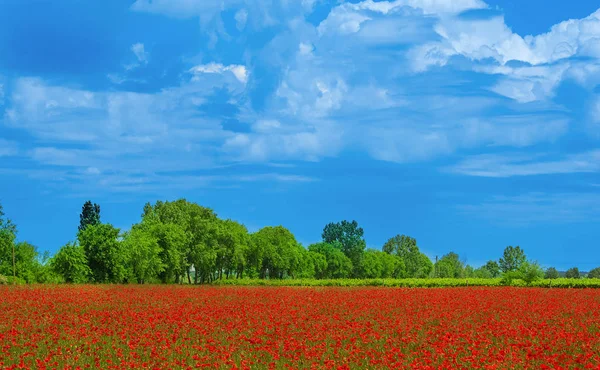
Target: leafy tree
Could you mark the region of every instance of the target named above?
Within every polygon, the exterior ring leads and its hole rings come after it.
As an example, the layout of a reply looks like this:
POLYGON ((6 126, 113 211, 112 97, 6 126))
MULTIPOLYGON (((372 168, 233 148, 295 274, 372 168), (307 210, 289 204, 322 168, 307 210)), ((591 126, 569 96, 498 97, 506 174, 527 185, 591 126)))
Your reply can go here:
POLYGON ((580 277, 580 272, 578 268, 576 267, 572 267, 566 271, 565 276, 567 278, 579 279, 580 277))
POLYGON ((545 272, 544 278, 547 279, 556 279, 560 277, 560 275, 556 268, 552 267, 549 267, 545 272))
POLYGON ((383 259, 378 254, 384 254, 384 252, 379 251, 371 249, 367 249, 364 254, 362 261, 361 268, 361 277, 366 278, 378 278, 382 277, 384 268, 383 263, 383 259))
POLYGON ((315 278, 320 279, 326 276, 327 270, 327 262, 325 256, 319 253, 307 250, 302 247, 300 255, 300 266, 296 274, 296 277, 301 278, 315 278))
POLYGON ((22 279, 28 284, 37 282, 37 276, 38 272, 41 268, 38 258, 39 254, 35 246, 26 242, 20 242, 15 245, 15 255, 16 277, 22 279))
POLYGON ((476 273, 475 271, 476 271, 474 267, 468 264, 464 267, 463 274, 465 278, 474 278, 476 273))
POLYGON ((597 267, 589 271, 587 276, 588 278, 592 278, 599 279, 600 277, 600 267, 597 267))
POLYGON ((13 254, 15 246, 16 232, 16 226, 12 223, 10 219, 5 218, 2 206, 0 203, 0 275, 12 276, 14 272, 13 267, 13 254))
POLYGON ((417 269, 412 277, 419 278, 426 278, 430 276, 433 270, 434 266, 430 259, 424 253, 419 253, 417 257, 416 262, 417 269))
POLYGON ((437 277, 446 278, 459 278, 464 276, 464 264, 460 260, 458 254, 451 252, 442 257, 435 265, 435 272, 437 277))
POLYGON ((400 257, 383 252, 378 253, 378 255, 381 260, 383 268, 382 273, 382 278, 402 278, 406 277, 406 267, 403 260, 400 257))
POLYGON ((405 235, 396 235, 388 240, 381 249, 386 253, 398 256, 404 263, 406 272, 405 277, 416 277, 423 278, 429 276, 429 275, 433 269, 433 264, 429 258, 420 251, 417 245, 416 239, 405 235))
POLYGON ((87 282, 91 274, 84 248, 74 243, 68 243, 59 250, 53 257, 50 262, 51 268, 63 278, 66 283, 83 283, 87 282))
POLYGON ((287 276, 295 277, 294 275, 300 265, 300 246, 291 232, 282 226, 264 227, 252 235, 254 248, 260 249, 255 253, 259 256, 257 260, 261 278, 277 278, 281 279, 287 276))
POLYGON ((82 207, 82 211, 80 215, 80 220, 79 231, 83 230, 89 225, 96 225, 100 223, 100 206, 87 200, 82 207))
POLYGON ((495 261, 491 260, 485 264, 482 268, 489 272, 489 276, 490 278, 494 278, 499 277, 501 272, 499 264, 495 261))
POLYGON ((123 248, 122 244, 119 240, 120 230, 109 224, 87 225, 78 235, 79 243, 83 248, 87 258, 92 274, 93 281, 101 283, 120 283, 124 281, 126 277, 126 254, 123 248))
POLYGON ((521 274, 521 278, 525 283, 529 285, 535 281, 542 279, 544 275, 544 271, 537 262, 531 262, 527 261, 520 266, 519 271, 521 274))
POLYGON ((309 245, 308 250, 312 252, 320 254, 324 256, 326 260, 326 273, 320 278, 346 278, 351 276, 353 269, 352 261, 343 253, 341 251, 341 247, 336 246, 337 242, 333 244, 322 242, 309 245))
POLYGON ((190 271, 193 265, 195 272, 194 282, 210 281, 216 277, 219 247, 218 241, 219 231, 216 214, 210 209, 188 201, 184 199, 180 199, 173 202, 167 202, 157 201, 153 206, 148 203, 144 206, 142 217, 144 222, 150 222, 154 233, 162 250, 161 257, 166 269, 159 275, 162 282, 172 281, 180 282, 185 275, 191 284, 190 271))
POLYGON ((327 275, 328 267, 326 256, 316 252, 307 251, 306 255, 312 262, 314 269, 314 277, 319 278, 323 278, 327 275))
POLYGON ((152 225, 142 224, 132 226, 131 231, 125 233, 123 240, 123 248, 125 249, 126 259, 129 263, 130 272, 131 278, 141 284, 157 279, 160 273, 164 271, 165 267, 160 255, 162 251, 159 245, 158 240, 152 233, 152 225))
POLYGON ((351 260, 354 269, 353 274, 356 278, 360 273, 360 267, 362 258, 366 247, 366 243, 363 237, 364 233, 363 229, 359 227, 357 221, 354 220, 350 222, 346 220, 336 223, 330 223, 325 226, 322 234, 323 242, 333 245, 336 241, 341 247, 342 252, 351 260))
POLYGON ((250 248, 251 242, 249 233, 245 226, 235 221, 229 220, 219 221, 218 246, 219 244, 218 263, 218 270, 222 273, 224 270, 227 278, 234 273, 236 277, 243 277, 244 269, 246 268, 247 262, 250 252, 250 248))
POLYGON ((501 270, 505 273, 511 271, 515 271, 519 269, 526 261, 526 257, 524 252, 519 246, 513 247, 514 246, 509 246, 504 249, 503 257, 499 259, 499 265, 501 270))
POLYGON ((167 224, 157 222, 149 224, 149 231, 156 239, 160 249, 159 256, 164 268, 158 275, 159 279, 162 283, 170 283, 179 282, 181 277, 185 275, 188 271, 188 254, 187 250, 189 243, 190 236, 180 225, 171 223, 167 224))

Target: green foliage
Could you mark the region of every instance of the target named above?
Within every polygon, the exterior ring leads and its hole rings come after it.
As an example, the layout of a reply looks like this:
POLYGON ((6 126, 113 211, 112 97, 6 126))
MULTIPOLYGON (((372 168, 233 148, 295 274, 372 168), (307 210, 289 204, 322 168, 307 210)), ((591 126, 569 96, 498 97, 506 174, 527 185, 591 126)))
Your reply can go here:
POLYGON ((41 266, 38 260, 38 253, 36 247, 26 242, 20 242, 15 244, 15 256, 16 276, 29 284, 37 282, 37 276, 41 266))
POLYGON ((577 279, 581 278, 579 269, 577 267, 573 267, 571 268, 570 268, 566 271, 565 276, 567 278, 577 279))
POLYGON ((147 282, 156 280, 159 274, 164 271, 165 267, 160 255, 162 251, 159 245, 158 240, 152 233, 152 226, 147 224, 143 224, 134 225, 131 230, 124 235, 123 242, 124 253, 126 254, 125 260, 128 261, 128 270, 130 278, 141 284, 147 282))
POLYGON ((600 288, 600 279, 583 279, 561 278, 556 279, 549 279, 539 280, 531 284, 531 286, 538 287, 561 288, 600 288))
POLYGON ((528 285, 530 285, 534 282, 543 279, 544 275, 544 272, 540 265, 536 262, 526 262, 521 265, 519 270, 521 274, 521 279, 528 285))
POLYGON ((352 262, 341 250, 338 243, 332 244, 323 242, 309 245, 308 250, 314 253, 324 256, 327 264, 323 265, 327 268, 321 276, 317 275, 317 277, 325 279, 338 278, 347 278, 351 276, 353 270, 353 266, 352 262))
MULTIPOLYGON (((461 279, 449 278, 445 279, 437 278, 429 278, 425 279, 419 278, 395 279, 385 279, 380 278, 376 279, 287 279, 279 280, 257 279, 227 279, 213 282, 213 284, 218 285, 251 286, 303 286, 310 287, 329 286, 352 287, 369 286, 392 287, 425 288, 479 286, 500 286, 500 279, 461 279)), ((600 288, 600 279, 597 284, 600 288)))
POLYGON ((100 223, 100 206, 87 200, 82 207, 82 211, 80 215, 80 220, 79 231, 84 230, 87 226, 92 225, 96 225, 100 223))
POLYGON ((368 249, 364 254, 361 265, 361 270, 360 277, 368 279, 381 278, 383 274, 383 259, 378 254, 386 254, 383 252, 371 249, 368 249))
POLYGON ((514 246, 509 246, 505 248, 503 253, 503 257, 499 259, 499 264, 501 271, 505 273, 513 271, 517 271, 526 261, 526 257, 524 252, 519 246, 513 247, 514 246))
POLYGON ((88 225, 78 233, 78 239, 80 244, 83 248, 91 271, 92 281, 100 283, 120 283, 126 280, 127 273, 126 266, 127 260, 127 256, 121 242, 119 240, 120 230, 109 224, 97 224, 95 225, 88 225))
POLYGON ((504 273, 501 281, 503 285, 512 285, 515 280, 519 280, 523 281, 526 285, 530 285, 544 277, 544 272, 537 262, 532 262, 526 261, 521 263, 519 269, 509 271, 504 273))
POLYGON ((600 267, 596 267, 588 272, 587 277, 587 278, 592 279, 600 279, 600 267))
POLYGON ((560 275, 556 268, 552 267, 550 267, 545 271, 544 278, 547 279, 556 279, 560 277, 560 275))
POLYGON ((87 283, 91 275, 91 271, 89 267, 86 255, 83 247, 71 242, 60 248, 60 249, 50 261, 50 267, 68 283, 87 283))
POLYGON ((498 262, 491 260, 481 267, 484 269, 488 272, 490 277, 495 278, 500 276, 501 272, 500 266, 499 266, 498 262))
POLYGON ((341 250, 350 260, 353 266, 353 276, 359 276, 361 263, 366 246, 366 243, 363 237, 364 233, 363 229, 359 227, 357 221, 354 220, 350 222, 346 220, 336 223, 330 223, 325 226, 322 233, 323 242, 331 244, 339 243, 341 250))
POLYGON ((12 223, 10 219, 5 218, 2 206, 0 203, 0 275, 9 276, 13 276, 13 250, 16 237, 16 226, 12 223))
POLYGON ((238 277, 242 277, 244 273, 251 250, 251 238, 246 227, 238 222, 231 220, 219 221, 218 244, 217 269, 221 274, 224 270, 227 278, 231 275, 238 277))
POLYGON ((282 226, 265 227, 251 235, 254 252, 256 266, 260 274, 260 278, 283 278, 289 276, 293 276, 299 270, 300 262, 301 247, 291 232, 282 226))
POLYGON ((434 269, 436 277, 443 278, 461 278, 465 276, 464 265, 460 260, 458 254, 451 252, 441 257, 435 265, 434 269))
POLYGON ((417 278, 424 278, 429 276, 433 269, 433 264, 429 258, 420 251, 417 245, 416 239, 405 235, 397 235, 397 236, 390 238, 384 245, 382 249, 384 252, 399 257, 403 262, 405 272, 403 276, 417 278))

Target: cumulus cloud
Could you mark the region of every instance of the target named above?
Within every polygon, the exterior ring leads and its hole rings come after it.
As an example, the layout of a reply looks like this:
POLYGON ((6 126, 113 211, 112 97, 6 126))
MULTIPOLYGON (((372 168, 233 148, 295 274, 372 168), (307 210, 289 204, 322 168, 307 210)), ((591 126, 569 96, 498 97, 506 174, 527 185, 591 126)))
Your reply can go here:
POLYGON ((241 65, 231 65, 225 66, 221 64, 217 63, 208 63, 210 64, 197 65, 190 69, 190 72, 196 75, 203 74, 222 74, 226 72, 231 72, 239 82, 245 84, 248 79, 248 73, 245 66, 241 65))
MULTIPOLYGON (((376 159, 397 162, 423 161, 465 150, 520 148, 556 141, 570 129, 570 115, 550 101, 562 80, 570 78, 591 90, 600 82, 597 33, 599 11, 583 19, 562 22, 543 35, 523 36, 512 32, 501 15, 477 19, 460 15, 463 11, 488 8, 481 0, 410 0, 346 2, 337 3, 317 26, 302 17, 313 9, 315 0, 271 2, 267 5, 255 0, 212 1, 178 0, 137 0, 131 7, 136 11, 159 13, 175 17, 199 17, 203 34, 223 37, 211 54, 220 54, 221 46, 244 47, 238 60, 211 55, 212 60, 228 60, 229 65, 215 62, 187 66, 181 84, 151 93, 91 90, 53 85, 39 79, 18 79, 10 95, 4 124, 26 130, 49 144, 31 151, 32 158, 50 164, 71 165, 105 174, 112 154, 123 159, 119 169, 135 169, 144 157, 151 158, 153 172, 171 166, 186 169, 211 165, 217 162, 268 162, 274 160, 315 160, 338 155, 347 149, 360 150, 376 159), (219 115, 208 114, 215 90, 227 95, 222 103, 232 108, 231 118, 239 128, 231 129, 219 115), (259 46, 246 42, 253 32, 269 25, 272 38, 259 46), (228 17, 237 30, 226 36, 222 17, 228 17), (78 143, 78 149, 60 148, 63 142, 78 143)), ((555 171, 564 164, 548 163, 536 170, 528 161, 497 160, 497 176, 555 171)), ((480 174, 493 171, 466 160, 453 168, 456 173, 480 174)), ((142 43, 131 46, 138 63, 147 63, 149 56, 142 43)), ((596 105, 592 105, 590 120, 598 118, 596 105)), ((581 165, 576 171, 589 170, 592 165, 581 165)), ((118 75, 112 76, 115 83, 124 82, 118 75)), ((210 56, 202 55, 193 60, 205 60, 210 56)))

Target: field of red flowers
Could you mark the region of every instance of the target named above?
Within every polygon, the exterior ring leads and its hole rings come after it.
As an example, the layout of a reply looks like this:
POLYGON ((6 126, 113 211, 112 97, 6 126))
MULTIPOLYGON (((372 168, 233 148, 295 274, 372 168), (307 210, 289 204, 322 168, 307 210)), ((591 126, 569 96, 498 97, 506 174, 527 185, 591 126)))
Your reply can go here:
POLYGON ((493 288, 319 288, 144 286, 41 286, 37 287, 0 287, 0 368, 104 368, 278 368, 359 368, 364 369, 387 368, 439 369, 448 368, 482 369, 527 368, 600 368, 600 290, 587 289, 493 288))

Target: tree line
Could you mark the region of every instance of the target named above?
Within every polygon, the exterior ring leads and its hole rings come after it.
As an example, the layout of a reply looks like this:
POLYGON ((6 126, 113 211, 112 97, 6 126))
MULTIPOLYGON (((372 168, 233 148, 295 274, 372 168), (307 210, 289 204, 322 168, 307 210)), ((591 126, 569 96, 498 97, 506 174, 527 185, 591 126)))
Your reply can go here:
MULTIPOLYGON (((40 254, 36 247, 26 242, 17 242, 17 227, 4 215, 0 204, 0 282, 7 281, 11 276, 26 283, 178 283, 201 284, 223 279, 255 278, 264 279, 308 278, 317 279, 358 278, 493 278, 534 280, 540 278, 559 278, 559 272, 551 267, 544 271, 537 263, 527 260, 525 253, 519 246, 508 246, 498 261, 492 260, 477 268, 464 263, 456 253, 451 252, 434 261, 420 251, 415 239, 406 235, 398 235, 391 238, 379 250, 367 248, 363 230, 356 221, 343 221, 324 225, 321 241, 305 247, 299 243, 291 232, 283 226, 267 226, 251 234, 243 224, 232 220, 219 218, 213 210, 183 199, 149 204, 144 206, 140 221, 124 232, 109 223, 103 223, 100 218, 100 206, 89 201, 83 205, 76 240, 61 247, 55 255, 40 254)), ((582 277, 577 267, 567 271, 567 277, 576 278, 582 277)), ((591 278, 600 278, 600 268, 595 268, 586 275, 591 278)))

